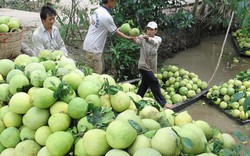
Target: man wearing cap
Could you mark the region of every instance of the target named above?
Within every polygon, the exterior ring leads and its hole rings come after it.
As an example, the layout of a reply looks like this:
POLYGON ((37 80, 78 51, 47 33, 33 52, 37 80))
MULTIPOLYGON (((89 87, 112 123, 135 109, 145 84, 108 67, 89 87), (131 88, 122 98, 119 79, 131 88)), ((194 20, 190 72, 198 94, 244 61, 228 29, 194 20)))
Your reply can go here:
POLYGON ((168 104, 167 104, 165 99, 163 95, 161 94, 160 85, 157 78, 153 75, 157 73, 157 52, 160 45, 162 41, 162 37, 156 36, 157 31, 157 27, 158 27, 156 22, 152 21, 152 22, 147 23, 146 34, 141 35, 135 39, 134 38, 134 43, 135 43, 140 46, 140 56, 138 66, 139 71, 142 75, 142 79, 141 84, 137 93, 139 95, 143 98, 148 88, 150 88, 157 102, 163 106, 164 108, 168 108, 172 107, 168 104))
POLYGON ((134 39, 134 37, 128 36, 119 31, 119 30, 115 24, 113 18, 110 14, 110 9, 114 8, 116 4, 116 0, 102 0, 103 4, 103 6, 101 6, 95 10, 91 16, 91 23, 88 30, 87 34, 83 43, 83 48, 85 56, 84 60, 85 60, 86 65, 91 66, 89 67, 93 68, 94 72, 100 74, 102 73, 104 69, 103 58, 102 54, 104 49, 106 40, 108 33, 109 32, 118 36, 129 40, 134 39))

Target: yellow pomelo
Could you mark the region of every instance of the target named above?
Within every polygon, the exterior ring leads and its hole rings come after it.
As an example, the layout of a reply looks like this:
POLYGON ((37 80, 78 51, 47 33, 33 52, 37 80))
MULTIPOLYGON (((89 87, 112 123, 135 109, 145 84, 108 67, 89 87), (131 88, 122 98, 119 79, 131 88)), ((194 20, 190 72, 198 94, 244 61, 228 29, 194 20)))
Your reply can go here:
POLYGON ((14 151, 15 153, 15 148, 6 148, 6 149, 2 151, 1 156, 15 156, 14 153, 15 155, 14 151))
POLYGON ((84 150, 83 142, 83 138, 80 138, 76 143, 74 147, 74 154, 77 156, 91 156, 87 154, 85 148, 84 150))
POLYGON ((37 107, 32 107, 32 109, 31 107, 23 117, 23 124, 29 128, 33 130, 35 130, 42 126, 47 125, 48 121, 48 120, 50 116, 49 110, 45 109, 41 109, 37 107))
POLYGON ((75 73, 70 73, 68 74, 67 74, 62 77, 62 81, 66 82, 66 83, 72 87, 72 89, 74 89, 76 91, 79 85, 83 80, 83 79, 79 74, 75 73))
POLYGON ((49 152, 45 146, 41 148, 37 154, 37 156, 52 156, 49 152))
POLYGON ((68 104, 62 101, 57 101, 49 108, 50 110, 50 114, 52 115, 58 113, 64 113, 68 114, 68 104))
POLYGON ((34 140, 35 138, 35 130, 32 130, 27 127, 24 126, 21 130, 20 133, 20 137, 22 141, 27 140, 34 140))
POLYGON ((6 77, 9 72, 13 69, 14 69, 14 65, 15 65, 13 61, 9 59, 1 59, 0 62, 0 74, 4 77, 6 77))
POLYGON ((71 119, 69 115, 64 113, 57 113, 55 114, 50 116, 49 121, 48 119, 48 124, 50 128, 53 131, 51 132, 63 131, 67 130, 69 128, 71 121, 71 119))
POLYGON ((84 134, 82 141, 83 141, 83 146, 87 154, 92 155, 103 155, 109 151, 110 147, 108 143, 107 144, 106 136, 106 132, 104 130, 100 129, 92 129, 88 131, 84 134))
POLYGON ((143 119, 143 118, 147 118, 152 119, 157 121, 160 117, 160 113, 155 107, 151 106, 146 106, 139 112, 139 116, 143 119))
POLYGON ((128 147, 128 151, 130 155, 132 155, 138 150, 142 148, 150 148, 151 146, 151 139, 142 134, 140 135, 138 135, 132 145, 128 147))
POLYGON ((40 88, 38 89, 37 89, 31 97, 32 104, 35 106, 39 108, 48 108, 56 102, 57 98, 54 97, 54 91, 51 90, 47 88, 40 88))
POLYGON ((123 149, 127 148, 133 143, 137 136, 137 133, 135 129, 126 121, 121 120, 117 119, 109 124, 106 131, 106 138, 109 145, 113 148, 119 149, 123 149))
POLYGON ((42 146, 45 146, 46 145, 46 141, 49 136, 53 133, 50 128, 49 126, 43 126, 39 128, 38 128, 35 133, 35 141, 42 146))
POLYGON ((146 119, 142 119, 142 121, 145 126, 148 130, 157 130, 161 128, 160 124, 156 121, 152 119, 148 118, 144 118, 146 119))
POLYGON ((28 94, 31 96, 29 97, 33 96, 34 92, 38 89, 40 88, 38 87, 32 87, 28 90, 28 94))
POLYGON ((176 117, 175 118, 175 125, 177 126, 181 126, 187 123, 192 123, 193 122, 192 118, 187 111, 183 111, 183 112, 178 113, 176 117))
POLYGON ((126 93, 122 91, 118 91, 115 95, 110 95, 110 99, 111 105, 114 111, 119 112, 121 112, 129 108, 130 104, 130 98, 126 93))
POLYGON ((20 127, 22 124, 22 115, 16 113, 12 111, 10 111, 6 113, 3 118, 4 125, 7 127, 20 127))
POLYGON ((24 75, 23 71, 22 71, 18 69, 13 69, 7 74, 6 79, 6 81, 9 82, 12 77, 19 74, 22 75, 24 75))
POLYGON ((152 138, 151 143, 152 148, 158 151, 163 155, 167 155, 176 156, 180 155, 181 149, 180 140, 178 136, 176 134, 172 129, 171 127, 166 127, 158 130, 152 138), (168 146, 165 146, 166 145, 168 146))
POLYGON ((68 153, 72 146, 74 141, 74 139, 71 133, 62 131, 52 133, 47 139, 46 142, 46 147, 49 152, 51 155, 60 156, 66 155, 68 153))
POLYGON ((1 92, 0 97, 0 102, 7 102, 9 99, 10 95, 9 84, 3 83, 4 84, 0 84, 0 94, 1 92))
POLYGON ((91 80, 87 80, 89 75, 87 76, 85 76, 84 80, 80 83, 77 89, 77 92, 79 96, 80 97, 85 99, 88 95, 93 94, 99 95, 98 94, 101 88, 101 86, 100 82, 97 81, 99 81, 96 77, 96 82, 94 76, 90 77, 93 79, 91 80))
POLYGON ((15 156, 22 156, 37 155, 37 154, 41 148, 40 145, 39 145, 33 140, 27 140, 23 141, 17 144, 15 148, 15 156))
POLYGON ((30 95, 24 92, 19 92, 15 94, 11 97, 11 98, 9 102, 9 104, 10 110, 16 113, 21 114, 25 114, 32 106, 31 102, 31 98, 30 95))
POLYGON ((21 75, 19 74, 14 76, 10 79, 9 83, 10 91, 10 93, 14 95, 15 93, 23 91, 23 87, 24 87, 30 84, 28 79, 25 75, 21 75))
POLYGON ((88 108, 88 104, 83 98, 77 97, 73 99, 69 102, 68 107, 68 112, 69 116, 75 119, 79 119, 85 116, 86 116, 86 115, 88 108))
POLYGON ((236 145, 236 143, 234 139, 230 134, 226 133, 222 133, 221 135, 223 140, 223 146, 224 148, 233 150, 235 145, 236 145))
POLYGON ((47 78, 46 78, 43 83, 43 87, 46 88, 50 89, 55 88, 57 88, 61 82, 60 78, 59 78, 55 76, 51 76, 47 78))
POLYGON ((111 107, 110 99, 109 98, 109 94, 105 94, 100 96, 100 102, 102 103, 100 103, 102 107, 111 107))
POLYGON ((30 56, 26 54, 21 54, 19 55, 15 58, 14 63, 19 66, 25 66, 33 62, 32 61, 32 60, 30 56))
POLYGON ((19 129, 18 129, 14 127, 8 127, 10 128, 6 128, 5 131, 4 129, 0 135, 0 142, 4 147, 8 148, 15 147, 20 141, 20 133, 19 129))
POLYGON ((210 140, 212 137, 212 132, 213 134, 212 129, 208 123, 202 120, 197 120, 193 123, 202 129, 205 135, 207 140, 210 140))
POLYGON ((130 156, 126 151, 118 149, 112 149, 108 151, 105 156, 130 156))
POLYGON ((0 120, 3 120, 4 115, 8 112, 10 111, 9 105, 6 105, 0 108, 0 120))

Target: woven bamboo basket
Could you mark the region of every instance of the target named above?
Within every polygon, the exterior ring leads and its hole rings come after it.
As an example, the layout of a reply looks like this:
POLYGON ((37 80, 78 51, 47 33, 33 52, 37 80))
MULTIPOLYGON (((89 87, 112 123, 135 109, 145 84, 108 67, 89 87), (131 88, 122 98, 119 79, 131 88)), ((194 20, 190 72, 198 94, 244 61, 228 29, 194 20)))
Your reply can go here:
POLYGON ((21 30, 13 32, 4 33, 0 33, 0 59, 12 59, 16 57, 20 54, 21 54, 21 46, 23 30, 22 28, 21 30))

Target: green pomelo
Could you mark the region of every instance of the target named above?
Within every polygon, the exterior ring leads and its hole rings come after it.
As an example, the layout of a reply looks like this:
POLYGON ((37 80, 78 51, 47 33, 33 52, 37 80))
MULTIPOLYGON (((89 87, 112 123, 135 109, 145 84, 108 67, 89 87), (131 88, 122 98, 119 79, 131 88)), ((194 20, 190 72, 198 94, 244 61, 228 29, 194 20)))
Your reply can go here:
POLYGON ((48 119, 48 124, 50 128, 53 131, 51 132, 63 131, 67 130, 69 128, 71 121, 71 119, 69 115, 64 113, 57 113, 55 114, 50 116, 49 121, 48 119))
POLYGON ((74 154, 77 156, 91 156, 87 154, 85 148, 84 150, 83 141, 82 142, 83 138, 80 138, 76 143, 74 147, 74 154))
POLYGON ((64 113, 68 114, 68 104, 62 101, 57 101, 49 108, 50 110, 50 114, 52 115, 58 113, 64 113))
POLYGON ((0 152, 2 155, 2 152, 6 149, 0 142, 0 152))
POLYGON ((174 104, 177 103, 182 102, 182 96, 179 94, 175 94, 171 97, 171 101, 172 100, 174 104))
POLYGON ((71 73, 73 70, 77 69, 76 65, 70 64, 66 65, 62 68, 69 70, 68 71, 71 73))
POLYGON ((24 71, 25 75, 30 75, 33 71, 37 70, 41 70, 45 72, 46 72, 46 70, 44 66, 40 63, 34 62, 33 62, 29 64, 25 67, 24 71))
POLYGON ((180 95, 187 95, 188 91, 187 87, 181 87, 179 90, 180 95))
POLYGON ((65 56, 65 55, 64 51, 60 50, 56 50, 52 52, 51 59, 54 60, 60 59, 61 56, 65 56))
POLYGON ((135 37, 140 35, 140 30, 137 28, 132 28, 129 32, 130 35, 135 37))
POLYGON ((24 126, 21 130, 20 135, 20 137, 22 141, 27 140, 34 140, 35 138, 35 132, 37 131, 33 130, 29 129, 29 128, 24 126))
POLYGON ((130 104, 130 98, 126 93, 122 91, 118 91, 115 95, 110 95, 110 99, 111 105, 114 111, 119 112, 121 112, 129 108, 130 104))
POLYGON ((58 61, 59 67, 65 67, 67 65, 71 65, 75 67, 76 67, 75 61, 72 59, 65 56, 62 56, 60 60, 58 61))
POLYGON ((83 81, 80 83, 78 87, 77 92, 79 96, 80 97, 84 99, 89 95, 92 94, 96 94, 97 96, 101 88, 101 85, 97 82, 96 82, 89 80, 85 80, 85 78, 88 76, 86 76, 83 81))
POLYGON ((0 97, 0 101, 5 102, 9 101, 10 94, 9 87, 10 89, 9 84, 2 83, 4 84, 0 84, 0 94, 1 92, 0 97))
POLYGON ((37 130, 39 127, 47 125, 48 121, 48 120, 50 116, 49 110, 45 109, 43 109, 36 107, 32 107, 32 109, 31 107, 23 117, 23 124, 27 127, 33 130, 37 130))
POLYGON ((126 151, 118 149, 112 149, 108 151, 105 155, 106 156, 130 156, 126 151))
POLYGON ((35 56, 31 56, 32 62, 36 62, 39 63, 40 62, 39 58, 35 56))
POLYGON ((7 24, 10 30, 15 29, 17 29, 21 26, 20 25, 19 21, 15 20, 12 20, 7 23, 7 24))
POLYGON ((141 117, 140 119, 140 116, 137 115, 135 111, 131 110, 126 110, 122 112, 117 115, 116 119, 121 120, 128 122, 131 120, 140 126, 141 129, 142 127, 142 130, 145 130, 146 126, 145 128, 144 122, 143 124, 141 117))
POLYGON ((9 30, 9 28, 7 24, 0 24, 0 33, 7 33, 9 30))
POLYGON ((16 145, 15 150, 15 156, 28 156, 37 155, 37 154, 41 148, 40 145, 39 145, 33 140, 27 140, 23 141, 16 145))
POLYGON ((109 94, 103 94, 105 95, 101 95, 100 98, 100 103, 102 107, 111 107, 111 105, 110 101, 109 94))
POLYGON ((34 93, 32 97, 31 95, 31 100, 33 105, 39 108, 48 108, 55 103, 57 99, 54 96, 54 91, 51 90, 47 88, 41 88, 37 89, 34 93))
POLYGON ((30 56, 26 54, 21 54, 19 55, 15 58, 14 63, 19 66, 25 66, 33 62, 32 61, 32 60, 30 56))
POLYGON ((124 23, 124 25, 123 23, 119 29, 122 33, 129 33, 129 32, 131 29, 130 25, 128 24, 130 23, 124 23))
POLYGON ((94 129, 94 125, 87 120, 87 116, 86 116, 82 118, 77 122, 77 129, 79 132, 83 132, 87 130, 87 131, 91 129, 94 129))
POLYGON ((0 62, 0 74, 4 77, 6 77, 9 72, 13 69, 14 69, 14 67, 15 63, 11 60, 7 59, 1 59, 0 62))
POLYGON ((22 71, 18 69, 14 69, 12 70, 7 74, 6 79, 7 82, 10 82, 10 79, 14 76, 19 74, 24 75, 23 71, 22 71))
POLYGON ((0 135, 0 142, 4 147, 8 148, 15 147, 20 141, 20 133, 19 129, 18 129, 14 127, 8 127, 10 128, 6 128, 5 131, 4 129, 0 135))
POLYGON ((137 133, 135 129, 126 121, 121 120, 117 119, 109 124, 106 131, 106 138, 109 145, 113 148, 119 149, 123 149, 127 148, 133 143, 137 136, 137 133))
POLYGON ((9 104, 10 110, 16 113, 21 114, 25 114, 32 106, 31 102, 31 98, 30 95, 24 92, 19 92, 15 94, 11 97, 11 98, 9 102, 9 104))
POLYGON ((132 145, 128 147, 127 151, 128 151, 130 155, 134 155, 134 153, 140 149, 145 148, 150 148, 151 146, 151 139, 142 134, 140 135, 138 135, 132 145))
POLYGON ((38 58, 41 60, 50 60, 52 57, 52 52, 50 50, 46 49, 41 51, 40 51, 38 55, 38 58))
POLYGON ((223 140, 223 146, 224 148, 233 150, 235 145, 236 145, 236 143, 234 139, 230 134, 226 133, 222 133, 221 135, 223 140))
POLYGON ((207 140, 210 140, 212 137, 212 129, 208 123, 202 120, 197 120, 193 123, 202 129, 205 135, 207 140))
POLYGON ((34 94, 36 90, 37 91, 40 87, 31 87, 28 91, 28 94, 31 98, 34 94))
POLYGON ((180 140, 178 136, 176 134, 171 128, 172 127, 166 127, 158 130, 151 140, 151 147, 156 150, 160 152, 163 155, 167 155, 176 156, 180 155, 181 149, 180 140))
POLYGON ((9 105, 6 105, 0 108, 0 120, 3 120, 4 115, 8 112, 10 111, 9 105))
POLYGON ((125 93, 131 97, 129 98, 131 98, 136 102, 138 102, 142 99, 140 95, 139 95, 134 92, 127 92, 125 93))
POLYGON ((175 124, 175 116, 171 114, 171 113, 167 111, 169 109, 167 109, 162 112, 160 112, 161 116, 162 119, 165 120, 166 120, 166 124, 168 124, 170 126, 174 126, 175 124))
POLYGON ((83 139, 83 146, 86 151, 87 154, 92 155, 103 155, 109 151, 110 147, 108 143, 107 144, 106 136, 106 132, 104 130, 98 129, 91 129, 84 134, 83 139))
POLYGON ((39 62, 45 67, 46 71, 48 71, 56 68, 56 63, 54 61, 50 60, 46 60, 46 61, 39 62))
POLYGON ((133 156, 162 156, 162 154, 156 150, 152 148, 140 148, 142 149, 137 150, 133 156))
POLYGON ((1 156, 15 156, 15 148, 6 148, 6 149, 2 151, 1 156))
POLYGON ((88 104, 84 99, 79 97, 76 97, 70 101, 68 105, 68 112, 69 116, 75 119, 79 119, 85 116, 86 116, 86 114, 88 110, 88 104))
POLYGON ((194 97, 196 94, 197 93, 193 90, 189 90, 187 94, 187 97, 190 98, 194 97))
POLYGON ((139 116, 143 119, 148 118, 148 119, 152 119, 156 121, 160 118, 160 113, 155 107, 151 106, 146 106, 139 112, 139 116))
POLYGON ((124 92, 126 93, 132 91, 134 88, 135 87, 131 84, 129 83, 122 83, 121 86, 124 92))
POLYGON ((60 78, 53 76, 49 77, 48 77, 44 80, 43 85, 44 88, 52 89, 53 88, 57 88, 61 82, 60 78))
POLYGON ((31 71, 30 78, 30 82, 33 86, 38 87, 42 87, 43 85, 43 83, 48 76, 46 72, 41 70, 36 70, 32 72, 31 71))
POLYGON ((148 118, 144 118, 146 119, 142 119, 142 121, 145 126, 148 130, 157 130, 161 128, 160 124, 156 121, 152 119, 148 118))
MULTIPOLYGON (((71 72, 67 69, 61 67, 57 69, 56 72, 56 76, 60 78, 69 73, 71 72)), ((49 76, 53 76, 55 74, 51 73, 54 71, 50 70, 47 72, 49 76)))
POLYGON ((96 107, 100 107, 101 105, 101 100, 99 96, 95 94, 91 94, 89 95, 85 98, 85 100, 86 102, 90 104, 90 103, 94 105, 96 107))
POLYGON ((20 127, 22 124, 22 115, 16 113, 12 111, 10 111, 6 113, 3 118, 4 125, 7 127, 20 127))
POLYGON ((83 80, 85 76, 84 72, 79 69, 73 69, 75 70, 71 71, 71 73, 75 73, 79 75, 83 80))
POLYGON ((212 153, 203 153, 195 156, 218 156, 212 153))
POLYGON ((110 84, 108 85, 116 85, 116 83, 113 77, 107 74, 101 74, 99 77, 100 82, 104 83, 104 81, 106 81, 110 84))
POLYGON ((12 77, 9 82, 10 92, 10 93, 14 95, 15 93, 24 91, 23 87, 28 86, 30 84, 28 78, 24 75, 16 75, 12 77))
POLYGON ((46 141, 49 136, 53 133, 50 128, 49 126, 43 126, 39 128, 35 131, 35 141, 42 146, 45 146, 46 145, 46 141))
POLYGON ((175 118, 175 125, 177 126, 181 126, 187 123, 192 123, 193 122, 192 118, 187 111, 183 111, 183 112, 178 113, 175 118))
POLYGON ((76 91, 79 85, 83 80, 81 76, 76 73, 70 73, 66 75, 65 74, 62 78, 62 81, 66 82, 67 84, 71 86, 71 88, 75 90, 76 91))
POLYGON ((45 146, 41 148, 37 154, 37 156, 52 156, 49 152, 45 146))
POLYGON ((10 16, 4 15, 5 16, 0 16, 0 24, 7 24, 9 22, 10 18, 10 16))
POLYGON ((46 147, 49 152, 51 155, 60 156, 66 155, 70 150, 73 144, 74 140, 74 139, 71 133, 62 131, 52 133, 47 139, 46 142, 46 147))
POLYGON ((69 91, 66 95, 62 96, 64 97, 59 97, 59 100, 64 102, 68 103, 73 99, 77 97, 76 92, 69 86, 68 85, 69 89, 68 87, 69 91))

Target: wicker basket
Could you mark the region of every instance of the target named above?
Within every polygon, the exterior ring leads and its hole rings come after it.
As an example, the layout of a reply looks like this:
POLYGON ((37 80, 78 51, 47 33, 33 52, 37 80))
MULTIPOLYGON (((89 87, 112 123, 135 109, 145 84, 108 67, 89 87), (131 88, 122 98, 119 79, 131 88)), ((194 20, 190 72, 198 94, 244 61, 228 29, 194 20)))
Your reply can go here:
POLYGON ((0 33, 0 59, 11 59, 17 57, 20 53, 21 55, 21 45, 23 29, 20 30, 20 31, 5 33, 0 33))

